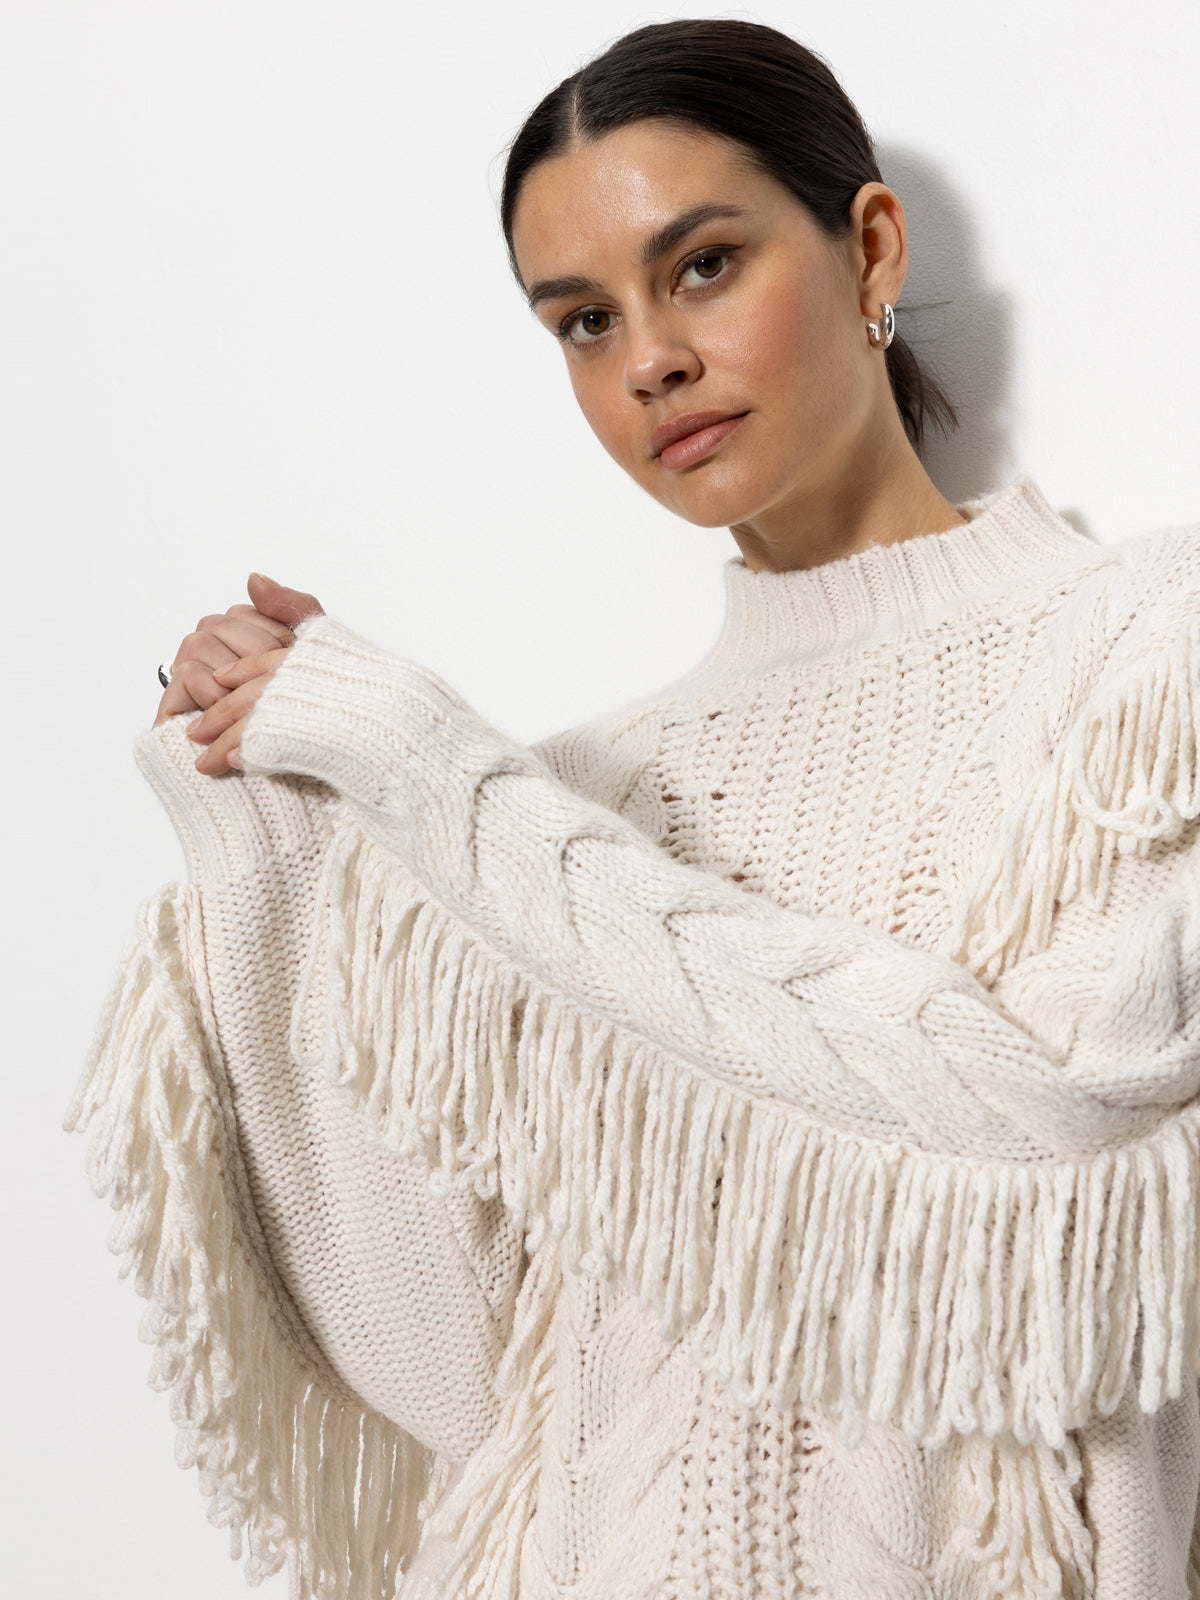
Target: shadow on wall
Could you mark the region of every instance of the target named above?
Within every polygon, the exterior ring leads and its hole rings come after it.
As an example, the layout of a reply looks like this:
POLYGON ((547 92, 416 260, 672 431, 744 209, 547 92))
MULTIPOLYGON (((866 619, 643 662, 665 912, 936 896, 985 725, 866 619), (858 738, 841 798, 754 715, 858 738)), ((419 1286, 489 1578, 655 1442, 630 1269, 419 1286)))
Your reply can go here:
POLYGON ((988 286, 979 260, 973 220, 966 206, 928 157, 904 146, 879 143, 876 147, 883 179, 901 198, 908 222, 909 267, 896 312, 897 330, 909 342, 925 369, 938 378, 960 416, 959 431, 944 436, 936 427, 928 429, 921 452, 923 463, 941 492, 954 503, 1006 485, 1020 468, 1012 459, 1009 416, 1013 317, 1011 297, 988 286))

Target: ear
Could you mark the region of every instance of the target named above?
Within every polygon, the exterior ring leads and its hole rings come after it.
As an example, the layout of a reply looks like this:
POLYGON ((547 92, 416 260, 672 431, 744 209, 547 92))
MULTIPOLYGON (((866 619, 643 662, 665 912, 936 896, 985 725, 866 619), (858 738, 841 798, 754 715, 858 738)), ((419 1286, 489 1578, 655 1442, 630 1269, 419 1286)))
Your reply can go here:
POLYGON ((895 192, 882 183, 870 182, 860 188, 851 204, 851 222, 861 311, 864 317, 878 317, 883 302, 896 306, 907 269, 906 219, 902 204, 895 192))

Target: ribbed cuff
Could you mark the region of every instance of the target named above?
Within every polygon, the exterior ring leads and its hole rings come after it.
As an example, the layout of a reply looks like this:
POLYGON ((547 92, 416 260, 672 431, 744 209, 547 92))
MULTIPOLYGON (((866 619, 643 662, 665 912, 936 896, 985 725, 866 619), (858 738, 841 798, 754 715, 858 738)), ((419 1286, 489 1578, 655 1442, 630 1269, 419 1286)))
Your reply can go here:
MULTIPOLYGON (((497 750, 509 741, 481 722, 453 690, 429 670, 380 650, 329 616, 308 618, 297 631, 296 640, 249 718, 240 749, 246 773, 297 773, 327 782, 345 797, 368 807, 394 807, 407 794, 414 803, 436 798, 442 784, 460 785, 474 771, 495 771, 497 750)), ((534 758, 513 743, 512 760, 534 765, 534 758)))
POLYGON ((216 777, 200 773, 194 764, 201 749, 186 736, 192 717, 180 714, 142 734, 134 745, 137 763, 166 810, 180 840, 193 882, 203 885, 234 880, 245 875, 271 855, 304 847, 319 824, 320 813, 330 805, 332 797, 320 785, 304 780, 249 775, 232 772, 216 777))

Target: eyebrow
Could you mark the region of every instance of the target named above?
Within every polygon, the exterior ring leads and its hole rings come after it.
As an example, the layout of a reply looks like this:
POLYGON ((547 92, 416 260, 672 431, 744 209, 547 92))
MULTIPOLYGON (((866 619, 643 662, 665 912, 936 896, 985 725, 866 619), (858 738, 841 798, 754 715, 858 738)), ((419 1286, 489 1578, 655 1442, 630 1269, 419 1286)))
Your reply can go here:
MULTIPOLYGON (((741 218, 747 214, 745 208, 730 202, 702 202, 688 209, 644 239, 639 253, 642 265, 651 265, 674 248, 689 234, 703 224, 720 219, 741 218)), ((596 281, 579 274, 536 281, 526 292, 530 309, 535 310, 543 301, 594 292, 601 287, 596 281)))

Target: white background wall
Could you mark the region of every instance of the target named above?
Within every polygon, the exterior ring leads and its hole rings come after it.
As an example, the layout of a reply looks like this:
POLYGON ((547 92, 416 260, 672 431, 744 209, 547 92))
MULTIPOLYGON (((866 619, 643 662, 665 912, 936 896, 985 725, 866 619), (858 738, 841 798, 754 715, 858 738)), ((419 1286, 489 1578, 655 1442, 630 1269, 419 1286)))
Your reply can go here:
POLYGON ((101 1000, 139 901, 179 869, 174 839, 129 755, 158 698, 153 669, 202 613, 234 604, 252 567, 318 593, 328 608, 385 646, 433 666, 506 730, 528 739, 634 697, 696 660, 718 627, 727 533, 678 524, 621 476, 575 415, 559 355, 508 281, 494 210, 501 152, 527 108, 584 57, 630 26, 672 15, 742 15, 787 29, 830 59, 878 139, 884 173, 908 206, 912 268, 897 314, 963 402, 964 432, 928 457, 943 492, 960 499, 1029 471, 1054 505, 1103 539, 1200 517, 1200 386, 1199 9, 1192 0, 1010 0, 983 8, 956 0, 764 2, 755 7, 576 7, 556 0, 418 5, 399 0, 0 0, 0 475, 6 591, 5 990, 3 1445, 0 1462, 6 1590, 27 1600, 213 1600, 246 1592, 221 1535, 206 1526, 194 1474, 175 1469, 166 1403, 144 1385, 149 1353, 134 1337, 141 1306, 103 1246, 110 1215, 85 1188, 82 1142, 58 1131, 101 1000))

